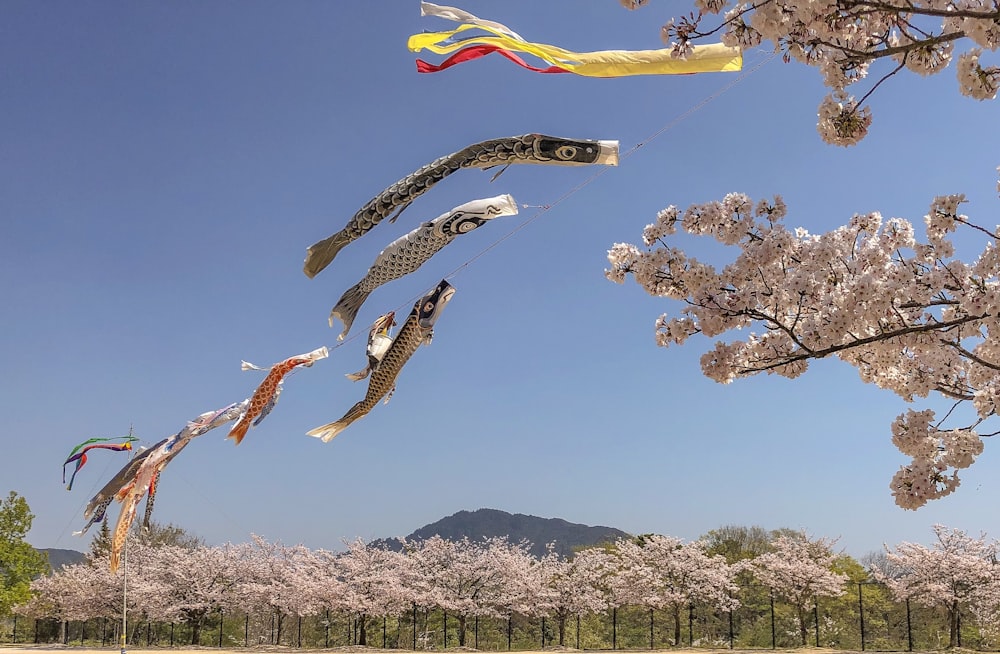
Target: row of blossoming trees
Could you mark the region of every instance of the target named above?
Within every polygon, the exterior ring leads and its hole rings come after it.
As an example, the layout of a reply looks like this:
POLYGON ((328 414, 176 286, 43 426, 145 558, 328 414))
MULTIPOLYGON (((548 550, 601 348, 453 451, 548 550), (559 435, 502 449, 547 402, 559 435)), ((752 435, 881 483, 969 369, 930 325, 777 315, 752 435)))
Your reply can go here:
MULTIPOLYGON (((860 567, 848 557, 834 553, 832 540, 808 538, 804 533, 784 533, 750 559, 709 553, 707 541, 684 542, 674 537, 651 535, 584 550, 567 559, 552 552, 540 557, 531 554, 527 543, 514 544, 502 539, 450 542, 437 537, 418 542, 404 542, 401 553, 371 546, 358 539, 340 553, 272 543, 255 536, 251 542, 212 547, 150 546, 135 538, 128 546, 128 612, 142 621, 184 623, 191 629, 193 643, 201 643, 199 631, 207 618, 217 612, 276 615, 279 643, 283 618, 337 614, 352 616, 357 644, 367 645, 373 620, 439 610, 453 619, 459 646, 465 645, 469 627, 481 618, 508 619, 515 615, 547 619, 558 629, 558 644, 565 645, 567 624, 572 617, 616 614, 623 607, 640 607, 649 613, 651 640, 653 610, 668 617, 671 644, 682 644, 682 631, 695 605, 732 616, 749 587, 760 588, 789 607, 802 645, 813 627, 819 640, 817 601, 842 595, 849 583, 857 583, 860 567)), ((985 633, 1000 626, 1000 579, 996 573, 996 544, 942 527, 935 527, 937 541, 931 548, 905 542, 884 555, 869 573, 887 586, 896 600, 941 607, 948 614, 951 645, 957 644, 958 617, 964 609, 985 633)), ((105 555, 99 553, 86 563, 70 566, 33 582, 34 599, 16 609, 21 616, 72 621, 121 617, 123 570, 111 576, 105 555)))

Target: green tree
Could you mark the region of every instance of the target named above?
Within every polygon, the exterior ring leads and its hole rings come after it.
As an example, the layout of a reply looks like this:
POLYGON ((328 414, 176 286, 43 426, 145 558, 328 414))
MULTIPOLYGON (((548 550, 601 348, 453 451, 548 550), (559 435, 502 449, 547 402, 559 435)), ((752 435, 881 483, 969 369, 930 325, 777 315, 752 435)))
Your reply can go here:
POLYGON ((13 605, 27 601, 30 596, 30 584, 32 579, 47 572, 49 568, 46 556, 36 550, 23 539, 30 529, 34 516, 30 511, 27 501, 11 490, 7 499, 0 503, 0 616, 8 616, 13 605))

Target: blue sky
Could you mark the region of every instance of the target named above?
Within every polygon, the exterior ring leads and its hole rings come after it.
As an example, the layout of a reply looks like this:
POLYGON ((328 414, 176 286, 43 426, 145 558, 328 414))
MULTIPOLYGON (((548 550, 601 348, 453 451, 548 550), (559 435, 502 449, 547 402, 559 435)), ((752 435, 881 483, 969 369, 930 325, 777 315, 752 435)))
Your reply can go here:
MULTIPOLYGON (((674 125, 453 277, 456 295, 438 322, 435 341, 408 362, 393 398, 326 445, 303 434, 340 416, 366 392, 342 376, 363 366, 363 342, 350 340, 325 360, 288 378, 279 406, 235 448, 220 429, 196 440, 165 470, 154 515, 214 542, 245 541, 251 533, 317 548, 339 548, 342 539, 398 536, 458 510, 486 507, 692 539, 725 523, 799 528, 834 538, 855 556, 901 540, 929 541, 934 522, 999 536, 1000 463, 991 442, 956 494, 913 513, 894 507, 887 483, 904 458, 889 443, 889 423, 906 405, 892 394, 862 384, 853 368, 823 360, 797 381, 758 377, 722 387, 702 377, 697 359, 711 343, 695 339, 683 348, 655 348, 652 325, 659 314, 680 307, 605 280, 606 252, 614 242, 636 242, 659 208, 717 199, 732 191, 786 197, 790 225, 821 233, 871 209, 919 221, 935 195, 964 191, 970 217, 994 225, 999 144, 995 105, 960 97, 952 69, 931 79, 897 74, 875 94, 871 136, 849 150, 823 145, 813 125, 823 90, 817 71, 773 60, 679 122, 675 120, 731 83, 733 73, 605 80, 529 73, 497 57, 431 75, 417 75, 406 36, 451 25, 420 15, 417 1, 390 3, 69 3, 5 2, 0 10, 0 303, 1 490, 24 494, 36 515, 29 539, 35 546, 86 549, 89 539, 74 538, 86 501, 124 462, 120 455, 96 452, 69 493, 60 482, 60 464, 73 445, 87 438, 135 431, 147 445, 179 430, 188 419, 252 394, 263 373, 240 371, 241 358, 263 366, 337 341, 326 316, 343 291, 360 279, 382 247, 418 224, 468 200, 510 192, 519 203, 548 205, 600 170, 514 165, 491 183, 492 171, 462 170, 417 200, 394 224, 384 223, 346 249, 313 281, 300 272, 306 246, 340 229, 371 196, 427 162, 477 141, 529 132, 620 141, 623 154, 668 125, 674 125)), ((578 50, 659 47, 658 26, 681 8, 663 1, 629 13, 614 2, 467 1, 461 8, 507 24, 527 38, 578 50)), ((462 237, 417 272, 375 291, 362 310, 353 333, 389 308, 405 315, 414 298, 535 214, 524 209, 462 237)), ((769 57, 763 49, 747 54, 747 70, 769 57)))

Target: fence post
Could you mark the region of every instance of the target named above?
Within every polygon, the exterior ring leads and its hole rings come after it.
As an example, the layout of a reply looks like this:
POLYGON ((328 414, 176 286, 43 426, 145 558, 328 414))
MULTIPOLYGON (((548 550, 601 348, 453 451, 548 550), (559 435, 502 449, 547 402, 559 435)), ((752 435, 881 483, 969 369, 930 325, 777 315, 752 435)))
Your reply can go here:
POLYGON ((860 629, 861 647, 861 651, 865 651, 865 627, 863 610, 862 587, 862 582, 858 582, 858 599, 859 607, 860 629))
POLYGON ((775 618, 775 611, 773 590, 772 588, 770 595, 771 630, 772 644, 772 649, 776 649, 776 641, 775 618))
POLYGON ((818 598, 814 598, 814 614, 815 636, 815 646, 820 648, 819 626, 818 615, 818 598))
POLYGON ((911 623, 910 602, 909 598, 906 598, 906 606, 907 628, 908 651, 913 651, 912 628, 911 623))

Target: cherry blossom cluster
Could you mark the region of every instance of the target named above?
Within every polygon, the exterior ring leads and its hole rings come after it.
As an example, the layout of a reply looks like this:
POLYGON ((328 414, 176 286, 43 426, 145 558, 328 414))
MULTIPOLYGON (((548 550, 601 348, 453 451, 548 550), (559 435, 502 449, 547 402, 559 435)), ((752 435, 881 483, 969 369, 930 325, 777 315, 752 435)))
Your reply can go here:
POLYGON ((818 236, 800 228, 790 232, 782 223, 788 210, 781 198, 753 203, 747 195, 733 193, 718 201, 662 210, 643 233, 644 248, 622 242, 609 250, 607 278, 621 284, 629 275, 650 294, 683 302, 680 313, 660 316, 655 327, 658 345, 682 344, 697 333, 712 338, 737 330, 750 333, 742 340, 720 341, 700 359, 703 373, 720 384, 764 372, 794 378, 806 372, 809 360, 835 356, 857 368, 862 380, 897 394, 907 402, 934 394, 956 405, 939 421, 933 411, 907 411, 892 426, 893 443, 912 460, 892 478, 891 487, 897 505, 911 510, 951 492, 960 484, 956 470, 969 467, 983 450, 981 426, 1000 407, 1000 286, 1000 258, 994 233, 970 222, 960 211, 963 195, 937 196, 925 217, 926 242, 917 242, 911 222, 898 218, 884 219, 878 212, 854 215, 846 225, 818 236), (689 235, 706 236, 739 250, 734 260, 721 269, 698 260, 673 243, 678 227, 689 235), (954 258, 953 232, 962 227, 987 236, 987 242, 978 258, 968 263, 954 258), (960 418, 959 405, 967 406, 968 424, 944 427, 943 420, 960 418))
MULTIPOLYGON (((667 22, 660 30, 663 40, 679 58, 691 52, 693 43, 711 39, 745 50, 757 47, 768 40, 787 62, 793 60, 818 68, 830 92, 819 105, 817 130, 827 143, 846 146, 855 144, 866 135, 871 122, 870 109, 863 103, 882 82, 904 68, 922 76, 942 72, 954 58, 956 44, 971 40, 970 49, 959 55, 956 68, 960 93, 978 100, 995 99, 1000 81, 1000 67, 981 64, 983 50, 995 53, 1000 45, 1000 1, 990 0, 695 0, 693 13, 667 22), (895 65, 874 84, 858 101, 846 89, 868 77, 871 66, 883 58, 895 65)), ((620 0, 627 9, 636 9, 646 3, 637 0, 620 0)))

